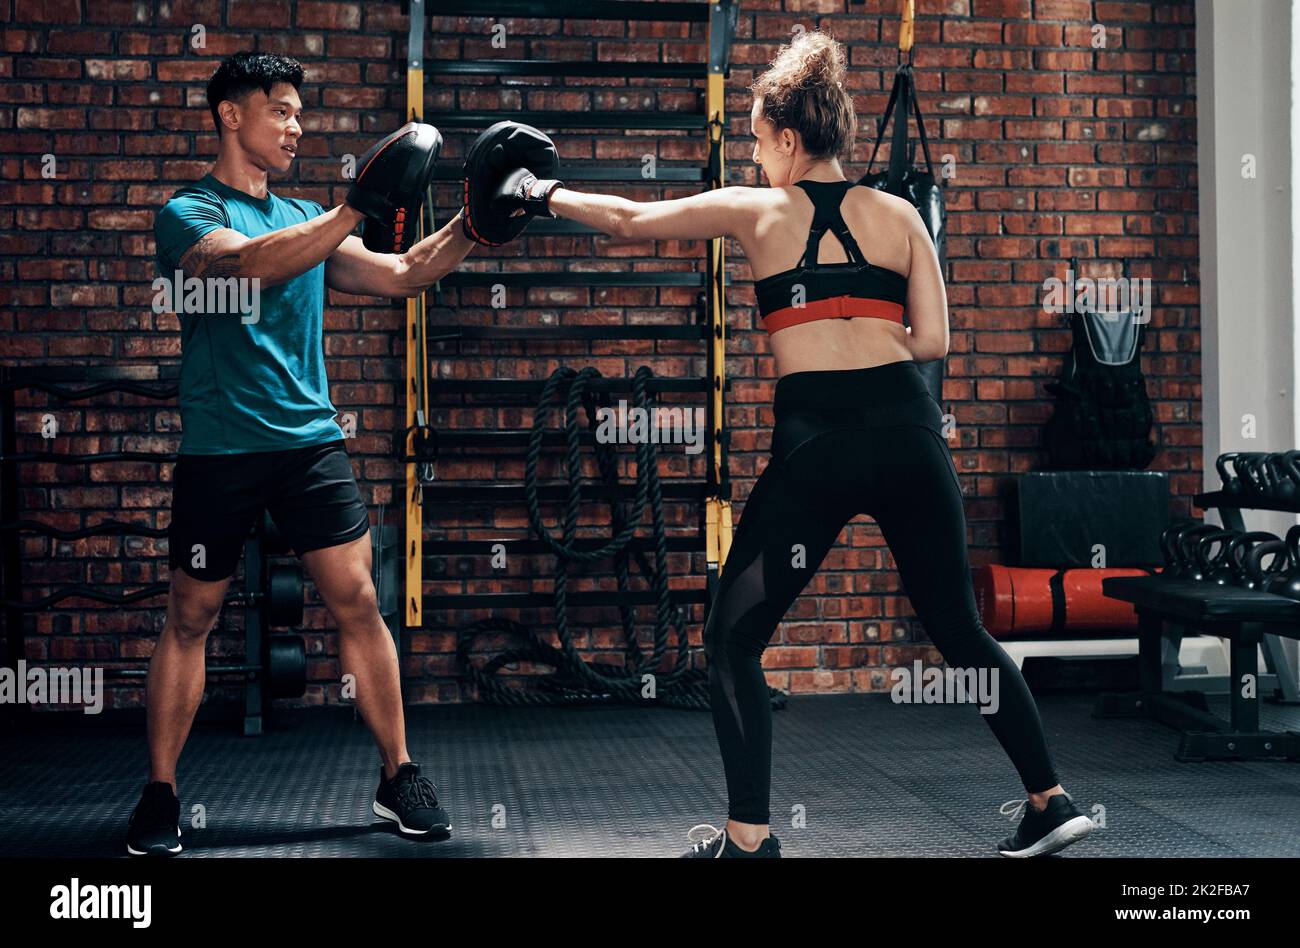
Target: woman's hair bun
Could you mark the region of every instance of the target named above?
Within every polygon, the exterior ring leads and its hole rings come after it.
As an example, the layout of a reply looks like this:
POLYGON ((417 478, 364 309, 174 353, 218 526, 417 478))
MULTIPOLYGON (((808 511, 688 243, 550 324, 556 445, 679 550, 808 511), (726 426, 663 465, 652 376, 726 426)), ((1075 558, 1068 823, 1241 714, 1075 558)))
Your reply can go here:
POLYGON ((813 157, 821 159, 838 157, 852 147, 857 125, 851 97, 844 87, 847 70, 847 56, 844 46, 825 33, 814 30, 798 32, 790 42, 782 47, 767 69, 757 79, 751 88, 755 96, 763 98, 763 115, 778 128, 789 128, 799 133, 807 150, 813 157))

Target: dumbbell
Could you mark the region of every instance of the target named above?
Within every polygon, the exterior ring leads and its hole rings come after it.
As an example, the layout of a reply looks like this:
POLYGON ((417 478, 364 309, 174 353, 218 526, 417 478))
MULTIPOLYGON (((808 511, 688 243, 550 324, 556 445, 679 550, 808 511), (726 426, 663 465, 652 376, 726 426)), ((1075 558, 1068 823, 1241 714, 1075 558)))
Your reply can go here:
POLYGON ((263 664, 267 670, 265 684, 271 698, 288 698, 301 697, 306 692, 306 665, 304 640, 300 635, 288 634, 274 634, 263 638, 263 664))
MULTIPOLYGON (((230 590, 223 599, 223 605, 261 608, 264 622, 268 627, 292 627, 301 623, 304 611, 304 579, 301 565, 295 562, 272 564, 267 571, 265 585, 261 591, 230 590)), ((159 596, 166 593, 165 585, 160 584, 159 596)))
MULTIPOLYGON (((298 697, 305 693, 306 677, 305 648, 301 636, 290 634, 263 635, 262 665, 241 664, 209 666, 206 671, 209 676, 241 675, 254 678, 265 670, 265 682, 271 697, 298 697)), ((261 596, 252 597, 251 604, 261 606, 267 627, 292 627, 301 623, 303 616, 304 579, 301 564, 294 563, 273 564, 268 571, 266 587, 261 596)), ((112 678, 145 677, 148 669, 108 669, 105 676, 112 678)), ((250 601, 242 593, 227 597, 232 601, 250 601)))
POLYGON ((303 596, 304 592, 304 579, 301 565, 297 562, 272 564, 268 569, 263 601, 265 608, 265 622, 268 627, 294 627, 302 622, 304 610, 303 596))
MULTIPOLYGON (((264 637, 262 665, 239 664, 206 666, 207 678, 224 677, 236 675, 251 679, 262 676, 270 698, 290 698, 303 696, 306 689, 306 669, 305 646, 301 635, 278 634, 264 637)), ((147 668, 116 668, 103 670, 107 679, 145 678, 148 673, 147 668)))
MULTIPOLYGON (((268 627, 292 627, 301 623, 303 616, 303 575, 301 565, 295 562, 274 564, 269 567, 264 592, 265 620, 268 627)), ((290 552, 289 545, 269 514, 264 511, 262 525, 262 551, 264 556, 282 555, 290 552)))

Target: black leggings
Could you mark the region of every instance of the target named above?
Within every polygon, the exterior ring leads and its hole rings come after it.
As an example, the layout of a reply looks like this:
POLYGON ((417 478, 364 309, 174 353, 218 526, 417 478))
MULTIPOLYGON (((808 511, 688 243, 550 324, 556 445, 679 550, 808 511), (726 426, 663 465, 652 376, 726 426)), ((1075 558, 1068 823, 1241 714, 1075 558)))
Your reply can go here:
POLYGON ((796 372, 777 380, 771 458, 746 501, 704 630, 713 716, 725 767, 731 820, 768 824, 772 714, 760 658, 787 609, 812 577, 848 520, 864 512, 875 519, 895 560, 903 586, 920 621, 949 668, 981 672, 997 685, 997 711, 982 715, 1010 757, 1027 791, 1040 793, 1058 784, 1034 701, 1017 666, 981 625, 968 567, 965 516, 958 478, 941 427, 941 412, 912 361, 855 370, 796 372))

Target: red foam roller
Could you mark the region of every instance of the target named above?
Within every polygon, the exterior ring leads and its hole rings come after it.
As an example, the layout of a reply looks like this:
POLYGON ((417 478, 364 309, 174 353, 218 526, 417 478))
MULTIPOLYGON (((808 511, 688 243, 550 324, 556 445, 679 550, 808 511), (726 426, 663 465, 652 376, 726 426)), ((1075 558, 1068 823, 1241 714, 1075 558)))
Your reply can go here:
POLYGON ((1050 631, 1059 619, 1063 630, 1136 630, 1138 625, 1136 612, 1132 604, 1109 598, 1102 593, 1102 581, 1108 578, 1151 575, 1147 570, 1128 568, 1082 568, 1062 570, 1010 567, 999 564, 990 564, 975 570, 974 585, 979 610, 986 629, 994 636, 1050 631), (1060 595, 1054 600, 1051 583, 1056 575, 1060 577, 1060 595))

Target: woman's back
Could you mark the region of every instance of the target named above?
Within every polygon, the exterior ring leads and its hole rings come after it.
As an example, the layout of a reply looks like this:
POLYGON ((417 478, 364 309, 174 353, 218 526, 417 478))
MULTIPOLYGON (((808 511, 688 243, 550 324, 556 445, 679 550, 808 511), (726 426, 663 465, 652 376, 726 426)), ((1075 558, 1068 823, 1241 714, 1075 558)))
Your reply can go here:
MULTIPOLYGON (((867 187, 849 187, 839 207, 842 217, 866 262, 907 279, 907 316, 914 327, 921 323, 932 332, 940 319, 946 329, 947 313, 942 281, 932 245, 916 210, 904 200, 867 187)), ((913 358, 904 326, 884 318, 856 316, 847 318, 823 318, 799 323, 773 332, 770 338, 778 375, 810 370, 863 368, 913 358)), ((756 282, 796 268, 803 257, 814 215, 814 205, 803 189, 795 185, 779 188, 758 189, 760 194, 750 232, 736 235, 744 249, 756 282)), ((829 230, 822 239, 817 259, 820 264, 845 263, 849 258, 838 238, 829 230)))

